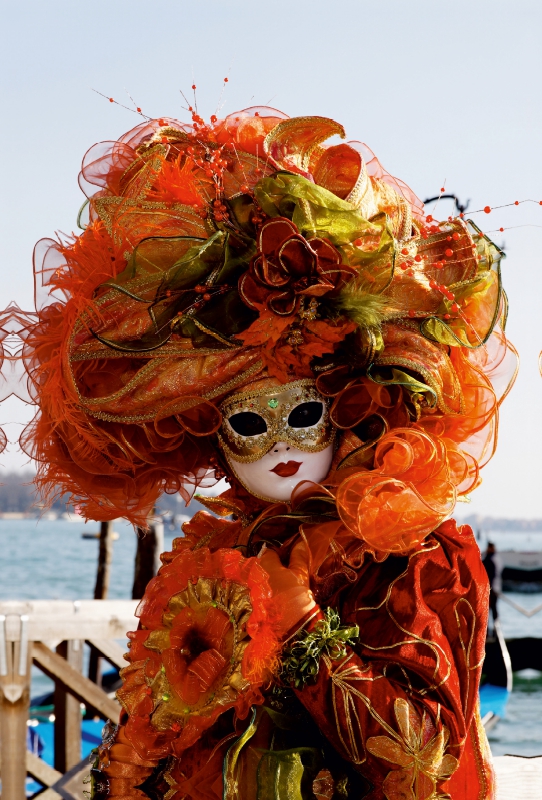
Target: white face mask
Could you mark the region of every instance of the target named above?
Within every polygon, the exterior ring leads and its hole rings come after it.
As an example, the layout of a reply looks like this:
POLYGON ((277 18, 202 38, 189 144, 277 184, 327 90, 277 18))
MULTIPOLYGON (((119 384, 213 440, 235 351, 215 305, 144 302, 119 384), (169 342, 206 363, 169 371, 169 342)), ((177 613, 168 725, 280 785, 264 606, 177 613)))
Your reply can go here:
POLYGON ((300 450, 285 442, 279 441, 273 445, 269 451, 258 460, 248 463, 236 461, 230 453, 226 453, 226 458, 236 477, 247 490, 258 498, 274 502, 278 501, 289 502, 294 488, 302 481, 320 482, 328 475, 333 457, 333 443, 324 449, 316 452, 308 452, 300 450))

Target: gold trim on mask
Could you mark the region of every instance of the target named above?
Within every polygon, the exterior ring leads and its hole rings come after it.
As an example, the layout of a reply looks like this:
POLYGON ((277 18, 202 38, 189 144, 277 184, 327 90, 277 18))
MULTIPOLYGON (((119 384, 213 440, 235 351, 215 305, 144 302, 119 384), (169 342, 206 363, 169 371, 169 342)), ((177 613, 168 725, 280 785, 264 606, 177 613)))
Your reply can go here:
POLYGON ((256 462, 266 454, 276 442, 283 441, 304 452, 319 452, 327 448, 334 439, 335 430, 329 418, 327 400, 316 391, 315 381, 311 379, 305 379, 275 387, 267 387, 235 394, 223 402, 220 407, 223 418, 221 430, 217 437, 227 456, 238 462, 245 463, 256 462), (294 408, 303 402, 320 401, 323 407, 322 417, 315 425, 304 428, 293 428, 288 423, 289 415, 294 408), (266 421, 267 429, 264 433, 252 436, 243 436, 234 431, 229 422, 229 417, 242 412, 253 412, 260 415, 266 421))

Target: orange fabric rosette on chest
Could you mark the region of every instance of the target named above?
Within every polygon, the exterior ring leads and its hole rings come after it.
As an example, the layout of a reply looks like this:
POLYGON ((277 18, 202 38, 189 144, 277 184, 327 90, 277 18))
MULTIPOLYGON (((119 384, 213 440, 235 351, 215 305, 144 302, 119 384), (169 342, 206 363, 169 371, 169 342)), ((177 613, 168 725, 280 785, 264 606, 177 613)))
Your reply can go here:
POLYGON ((130 634, 129 665, 122 670, 123 684, 117 696, 129 716, 125 733, 139 753, 154 758, 161 758, 174 751, 177 755, 197 741, 203 731, 211 726, 220 714, 232 708, 243 719, 251 707, 264 701, 260 689, 271 678, 280 647, 277 635, 275 608, 267 574, 255 558, 245 559, 238 550, 220 549, 213 552, 204 547, 193 551, 184 548, 170 558, 150 584, 137 612, 140 619, 140 629, 130 634))

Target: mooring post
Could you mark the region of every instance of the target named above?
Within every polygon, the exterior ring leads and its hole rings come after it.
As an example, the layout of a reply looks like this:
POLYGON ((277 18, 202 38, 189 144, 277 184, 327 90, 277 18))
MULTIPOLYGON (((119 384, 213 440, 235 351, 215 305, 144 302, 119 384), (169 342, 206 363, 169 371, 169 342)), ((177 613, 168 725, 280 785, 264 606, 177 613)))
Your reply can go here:
MULTIPOLYGON (((79 699, 66 690, 65 684, 59 680, 55 680, 54 700, 55 712, 54 739, 54 767, 60 772, 64 773, 81 761, 81 707, 79 699)), ((83 652, 82 643, 78 640, 63 641, 56 647, 56 652, 64 658, 69 664, 80 672, 83 664, 83 652)))
POLYGON ((148 530, 137 528, 137 546, 132 594, 132 598, 141 599, 149 582, 156 574, 161 565, 160 556, 164 549, 164 525, 160 518, 154 516, 149 519, 149 526, 148 530))
MULTIPOLYGON (((94 599, 102 600, 107 598, 110 579, 110 575, 113 552, 113 521, 102 521, 100 527, 99 550, 97 571, 94 595, 94 599)), ((97 650, 91 644, 88 674, 89 679, 101 686, 101 666, 103 660, 97 650)))
POLYGON ((108 521, 102 521, 100 527, 99 550, 97 572, 94 595, 94 599, 107 599, 110 577, 110 571, 113 554, 113 521, 108 521))
POLYGON ((18 617, 19 633, 16 642, 8 634, 8 622, 17 625, 17 618, 8 618, 4 615, 0 615, 0 765, 2 785, 2 800, 23 800, 26 796, 26 776, 27 724, 30 701, 31 661, 31 645, 28 641, 28 617, 24 615, 18 617))

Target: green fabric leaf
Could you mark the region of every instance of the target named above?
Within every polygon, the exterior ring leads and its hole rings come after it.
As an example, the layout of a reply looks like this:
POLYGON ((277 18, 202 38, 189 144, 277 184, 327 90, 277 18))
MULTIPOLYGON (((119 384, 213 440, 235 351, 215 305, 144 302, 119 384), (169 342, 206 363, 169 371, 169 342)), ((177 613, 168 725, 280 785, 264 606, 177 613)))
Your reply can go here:
POLYGON ((371 225, 354 207, 351 203, 341 199, 326 189, 313 183, 301 176, 285 172, 278 172, 273 177, 263 178, 255 188, 255 195, 264 212, 272 217, 281 216, 290 218, 304 236, 322 236, 329 239, 333 244, 340 245, 350 243, 358 237, 362 237, 371 225))

